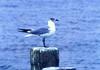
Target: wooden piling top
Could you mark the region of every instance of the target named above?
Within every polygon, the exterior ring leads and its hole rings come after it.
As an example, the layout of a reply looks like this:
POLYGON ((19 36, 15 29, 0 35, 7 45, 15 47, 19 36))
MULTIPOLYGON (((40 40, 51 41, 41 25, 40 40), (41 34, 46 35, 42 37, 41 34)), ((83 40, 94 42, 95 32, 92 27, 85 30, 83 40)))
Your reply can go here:
POLYGON ((32 48, 33 52, 35 50, 46 51, 47 51, 50 50, 48 51, 53 50, 58 50, 58 48, 54 47, 46 47, 48 48, 42 47, 34 47, 32 48))

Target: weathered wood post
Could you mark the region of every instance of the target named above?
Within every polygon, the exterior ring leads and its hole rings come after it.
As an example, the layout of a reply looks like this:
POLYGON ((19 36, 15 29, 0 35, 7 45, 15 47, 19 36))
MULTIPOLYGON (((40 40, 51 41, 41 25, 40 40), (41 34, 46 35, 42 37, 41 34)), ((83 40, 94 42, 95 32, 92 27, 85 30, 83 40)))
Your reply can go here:
POLYGON ((46 48, 44 47, 34 47, 36 48, 32 48, 30 52, 30 60, 31 66, 31 70, 41 70, 46 67, 52 67, 50 66, 57 67, 59 66, 59 50, 57 48, 53 47, 46 48))
POLYGON ((43 70, 76 70, 76 68, 72 67, 48 67, 46 68, 41 69, 43 70))

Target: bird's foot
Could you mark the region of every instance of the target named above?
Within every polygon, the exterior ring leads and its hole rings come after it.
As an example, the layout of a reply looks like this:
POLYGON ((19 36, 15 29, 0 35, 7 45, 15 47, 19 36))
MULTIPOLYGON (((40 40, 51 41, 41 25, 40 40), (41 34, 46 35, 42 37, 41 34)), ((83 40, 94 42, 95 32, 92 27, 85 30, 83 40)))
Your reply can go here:
POLYGON ((47 46, 43 46, 46 48, 47 48, 47 46))

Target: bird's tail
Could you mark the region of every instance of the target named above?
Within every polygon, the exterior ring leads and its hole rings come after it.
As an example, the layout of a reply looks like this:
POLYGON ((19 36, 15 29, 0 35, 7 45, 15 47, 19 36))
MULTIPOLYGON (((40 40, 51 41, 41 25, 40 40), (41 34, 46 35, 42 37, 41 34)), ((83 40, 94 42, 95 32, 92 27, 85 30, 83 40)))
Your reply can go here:
POLYGON ((19 32, 30 33, 31 31, 31 29, 23 29, 19 28, 18 30, 19 32))
POLYGON ((23 37, 28 37, 35 36, 37 35, 32 34, 28 34, 23 37))

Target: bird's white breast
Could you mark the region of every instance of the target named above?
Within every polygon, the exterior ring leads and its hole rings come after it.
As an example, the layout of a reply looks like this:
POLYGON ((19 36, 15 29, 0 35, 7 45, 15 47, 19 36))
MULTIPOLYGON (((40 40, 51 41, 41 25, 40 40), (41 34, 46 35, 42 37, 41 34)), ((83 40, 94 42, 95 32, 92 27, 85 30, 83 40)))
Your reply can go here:
POLYGON ((53 21, 49 20, 48 23, 48 25, 49 33, 42 34, 41 36, 49 36, 55 33, 56 29, 55 27, 55 23, 53 21))
POLYGON ((53 21, 49 20, 48 22, 48 26, 50 31, 55 32, 56 31, 55 24, 53 21))

